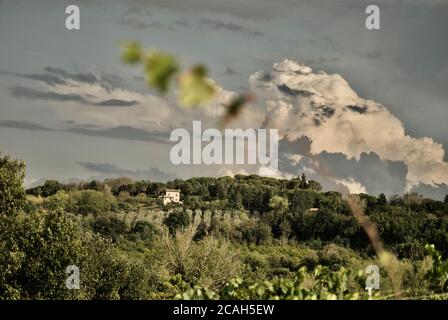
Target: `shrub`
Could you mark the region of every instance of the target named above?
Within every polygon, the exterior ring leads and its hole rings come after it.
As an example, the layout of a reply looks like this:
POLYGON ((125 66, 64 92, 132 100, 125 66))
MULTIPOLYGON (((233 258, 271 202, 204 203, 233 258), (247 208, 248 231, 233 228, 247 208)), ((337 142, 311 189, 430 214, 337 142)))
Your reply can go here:
POLYGON ((178 229, 184 228, 187 227, 190 223, 190 216, 184 211, 178 210, 176 210, 169 213, 168 217, 162 222, 168 227, 170 234, 174 235, 178 229))
POLYGON ((116 200, 113 196, 105 194, 101 192, 93 190, 85 190, 83 191, 78 191, 70 194, 68 211, 79 214, 84 215, 91 214, 96 215, 110 211, 113 211, 117 209, 117 204, 116 200))

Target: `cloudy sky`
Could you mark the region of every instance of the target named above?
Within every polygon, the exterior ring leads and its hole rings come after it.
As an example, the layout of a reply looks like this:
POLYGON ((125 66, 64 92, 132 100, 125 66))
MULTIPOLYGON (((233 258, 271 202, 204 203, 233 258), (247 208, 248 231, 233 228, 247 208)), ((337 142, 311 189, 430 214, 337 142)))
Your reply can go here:
POLYGON ((115 176, 161 180, 194 176, 260 172, 258 166, 173 166, 169 159, 170 148, 169 134, 176 127, 191 128, 193 120, 202 120, 206 126, 213 127, 221 111, 219 102, 202 110, 185 110, 176 105, 171 97, 162 98, 144 85, 141 70, 121 64, 119 45, 122 40, 138 40, 146 47, 168 51, 178 56, 185 67, 200 62, 206 64, 220 89, 219 98, 222 102, 238 92, 253 91, 257 98, 233 127, 278 128, 281 138, 278 176, 291 177, 303 172, 319 181, 328 189, 394 194, 413 190, 435 198, 441 198, 448 193, 448 137, 446 126, 448 115, 448 48, 448 0, 398 0, 394 1, 326 0, 226 0, 192 0, 100 1, 0 0, 0 151, 27 161, 27 184, 50 178, 65 180, 115 176), (376 3, 381 8, 381 30, 367 30, 364 25, 366 5, 376 3), (71 31, 65 29, 65 6, 77 3, 81 12, 81 30, 71 31))

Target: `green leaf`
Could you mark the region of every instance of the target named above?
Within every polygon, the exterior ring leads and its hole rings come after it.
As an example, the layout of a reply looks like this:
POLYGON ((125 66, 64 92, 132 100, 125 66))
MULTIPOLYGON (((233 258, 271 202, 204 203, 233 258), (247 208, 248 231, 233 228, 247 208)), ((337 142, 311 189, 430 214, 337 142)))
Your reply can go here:
POLYGON ((145 65, 145 72, 146 78, 148 85, 157 89, 160 93, 164 94, 167 92, 170 81, 173 76, 178 72, 179 68, 176 60, 173 56, 163 53, 156 52, 158 53, 149 54, 146 58, 145 65))
POLYGON ((188 107, 200 106, 210 101, 213 97, 216 91, 210 80, 206 78, 207 71, 204 66, 199 65, 192 68, 192 70, 185 74, 180 78, 179 89, 179 97, 178 95, 179 103, 188 107))
POLYGON ((130 64, 134 64, 140 62, 142 58, 142 51, 140 45, 136 42, 127 42, 122 45, 123 50, 122 55, 122 60, 125 62, 130 64))

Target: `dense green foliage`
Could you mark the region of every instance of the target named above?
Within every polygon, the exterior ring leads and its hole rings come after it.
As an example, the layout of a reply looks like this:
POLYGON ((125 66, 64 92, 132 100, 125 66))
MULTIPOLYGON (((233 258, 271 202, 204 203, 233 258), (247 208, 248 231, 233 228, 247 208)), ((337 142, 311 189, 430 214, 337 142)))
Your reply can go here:
MULTIPOLYGON (((178 298, 203 299, 366 299, 364 268, 371 264, 380 264, 365 233, 353 216, 347 203, 338 192, 321 192, 320 185, 302 175, 296 179, 284 180, 262 177, 256 175, 214 178, 196 178, 166 182, 134 181, 124 178, 68 184, 48 180, 43 186, 27 190, 27 198, 23 189, 24 163, 0 156, 0 299, 167 299, 178 298), (66 269, 70 265, 79 266, 81 282, 79 291, 65 288, 66 269), (182 203, 173 203, 163 206, 159 196, 164 188, 180 189, 182 203)), ((400 296, 407 297, 445 298, 448 287, 448 250, 448 203, 427 199, 415 194, 387 198, 383 195, 376 197, 362 194, 366 215, 376 224, 385 247, 399 258, 400 296)), ((381 268, 381 290, 375 294, 377 298, 394 297, 391 276, 381 268)))

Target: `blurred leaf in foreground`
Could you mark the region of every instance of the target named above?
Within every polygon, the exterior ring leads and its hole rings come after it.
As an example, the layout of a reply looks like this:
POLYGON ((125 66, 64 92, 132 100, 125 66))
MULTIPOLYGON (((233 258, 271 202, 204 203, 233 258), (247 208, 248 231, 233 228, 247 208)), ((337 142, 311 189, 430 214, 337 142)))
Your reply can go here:
POLYGON ((207 69, 201 65, 197 65, 188 72, 182 75, 179 80, 179 102, 183 105, 190 107, 199 106, 204 104, 208 102, 213 97, 215 93, 215 89, 213 85, 210 80, 206 78, 207 73, 207 69))
POLYGON ((226 109, 225 114, 223 120, 223 126, 226 126, 230 121, 239 116, 244 106, 248 103, 254 100, 255 98, 253 94, 249 92, 249 93, 242 94, 236 97, 226 105, 225 106, 226 109))
POLYGON ((145 59, 145 74, 148 85, 157 89, 160 93, 164 94, 167 92, 170 80, 178 72, 179 68, 176 60, 173 56, 163 53, 157 52, 148 55, 145 59))
POLYGON ((142 59, 142 51, 140 45, 136 42, 127 42, 122 45, 123 50, 122 55, 122 60, 127 63, 132 64, 139 63, 142 59))
MULTIPOLYGON (((142 63, 144 67, 144 72, 146 81, 149 87, 157 89, 162 94, 166 94, 168 91, 173 78, 178 75, 177 87, 178 91, 177 99, 179 104, 187 107, 192 107, 204 105, 212 99, 215 95, 217 90, 212 80, 207 77, 207 68, 202 65, 197 65, 186 71, 182 71, 175 57, 166 53, 157 51, 153 52, 144 52, 141 48, 140 44, 136 42, 126 42, 123 46, 122 60, 130 64, 142 63)), ((247 93, 238 96, 225 105, 226 110, 220 123, 225 126, 234 118, 238 117, 244 105, 254 99, 253 93, 247 93)))

